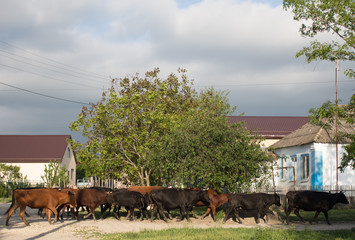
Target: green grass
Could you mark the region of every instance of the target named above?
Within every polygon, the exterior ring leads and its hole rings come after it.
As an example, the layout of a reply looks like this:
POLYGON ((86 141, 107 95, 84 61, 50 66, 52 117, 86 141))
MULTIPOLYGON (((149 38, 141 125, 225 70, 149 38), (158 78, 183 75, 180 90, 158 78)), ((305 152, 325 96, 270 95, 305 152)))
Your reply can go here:
POLYGON ((101 235, 101 239, 106 240, 116 239, 118 240, 122 239, 163 240, 168 239, 173 240, 177 239, 200 240, 239 239, 241 240, 246 239, 261 240, 268 239, 277 240, 296 239, 303 240, 308 239, 317 240, 334 239, 339 240, 344 239, 355 239, 355 231, 346 230, 338 231, 313 231, 307 230, 303 231, 289 230, 278 230, 262 228, 249 229, 243 228, 215 228, 203 229, 184 228, 180 229, 171 229, 156 231, 143 231, 138 233, 106 234, 101 235))
POLYGON ((12 198, 10 197, 8 198, 0 198, 0 203, 7 203, 12 201, 12 198))
MULTIPOLYGON (((349 209, 351 208, 347 209, 333 209, 329 211, 328 212, 328 217, 330 222, 342 222, 351 221, 355 222, 355 209, 349 209)), ((302 211, 301 209, 300 214, 305 221, 309 221, 312 220, 315 214, 315 211, 307 212, 309 211, 302 211)), ((298 217, 292 212, 289 219, 291 224, 293 222, 298 222, 300 221, 298 217)), ((326 221, 323 213, 320 213, 316 221, 322 222, 326 221)), ((285 214, 282 210, 281 215, 285 217, 285 214)))

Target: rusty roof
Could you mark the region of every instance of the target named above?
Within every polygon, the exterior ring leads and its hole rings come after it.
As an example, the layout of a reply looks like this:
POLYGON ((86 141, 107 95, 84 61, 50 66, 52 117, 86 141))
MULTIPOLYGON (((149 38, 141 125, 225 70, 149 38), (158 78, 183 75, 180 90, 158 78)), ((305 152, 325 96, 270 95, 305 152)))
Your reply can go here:
POLYGON ((0 135, 0 163, 41 163, 48 162, 51 160, 61 161, 65 153, 68 144, 66 139, 71 139, 71 135, 0 135))
POLYGON ((253 132, 256 132, 266 138, 282 138, 307 123, 310 122, 310 118, 306 117, 281 116, 280 116, 229 116, 229 123, 234 123, 244 121, 246 124, 247 129, 253 132))

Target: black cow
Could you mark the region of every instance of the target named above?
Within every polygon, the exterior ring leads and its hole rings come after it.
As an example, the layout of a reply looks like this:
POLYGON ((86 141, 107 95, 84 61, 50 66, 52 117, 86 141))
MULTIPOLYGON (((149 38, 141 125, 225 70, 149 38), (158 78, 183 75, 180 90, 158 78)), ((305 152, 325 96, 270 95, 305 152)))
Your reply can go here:
MULTIPOLYGON (((189 211, 191 211, 193 207, 198 201, 202 201, 208 205, 209 203, 209 199, 207 191, 200 190, 182 189, 178 189, 172 188, 170 189, 166 189, 152 190, 149 197, 151 202, 157 206, 159 214, 163 217, 164 221, 168 221, 164 213, 164 210, 169 210, 179 208, 180 210, 180 221, 182 221, 184 217, 186 211, 186 217, 189 222, 190 220, 189 215, 189 211)), ((151 216, 151 221, 153 221, 153 213, 151 216)))
POLYGON ((132 221, 134 218, 134 208, 138 208, 140 211, 141 215, 140 220, 144 219, 143 218, 143 211, 145 211, 146 212, 146 216, 148 219, 146 208, 148 205, 148 200, 147 196, 146 199, 141 193, 133 191, 123 190, 119 190, 121 191, 116 191, 109 194, 107 198, 108 203, 115 206, 115 210, 113 212, 118 220, 119 218, 120 220, 119 211, 122 205, 123 206, 129 211, 129 219, 132 221), (118 214, 116 212, 117 210, 118 214))
POLYGON ((312 191, 290 191, 286 194, 285 201, 286 223, 289 224, 289 216, 292 210, 295 209, 294 213, 299 217, 302 222, 304 222, 303 218, 300 216, 299 211, 301 209, 307 211, 316 211, 314 218, 310 222, 310 224, 317 218, 320 212, 323 212, 327 222, 329 226, 330 224, 328 217, 328 211, 333 208, 336 203, 340 203, 349 204, 349 203, 344 194, 341 192, 333 194, 331 193, 312 191), (288 199, 288 208, 286 205, 288 199))
POLYGON ((226 211, 225 216, 223 222, 226 222, 230 213, 235 210, 235 215, 239 223, 243 222, 239 217, 239 209, 248 210, 257 210, 255 218, 256 223, 260 223, 259 218, 260 218, 267 214, 269 207, 273 204, 278 205, 276 206, 281 206, 279 194, 252 193, 254 194, 231 194, 229 200, 229 205, 226 211))

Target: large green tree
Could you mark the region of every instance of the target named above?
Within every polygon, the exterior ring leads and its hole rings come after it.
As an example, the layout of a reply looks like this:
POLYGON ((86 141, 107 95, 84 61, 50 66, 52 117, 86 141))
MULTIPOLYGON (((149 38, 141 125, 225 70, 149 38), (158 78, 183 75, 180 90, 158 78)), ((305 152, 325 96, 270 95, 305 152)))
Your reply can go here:
MULTIPOLYGON (((321 107, 317 108, 313 108, 309 110, 312 123, 321 126, 327 130, 331 130, 335 123, 339 125, 339 126, 347 124, 354 126, 355 122, 355 95, 353 95, 347 105, 339 105, 334 103, 330 101, 323 103, 321 107)), ((346 140, 351 143, 345 146, 345 153, 343 154, 339 168, 342 172, 348 166, 355 170, 355 131, 349 132, 339 131, 337 135, 334 136, 334 141, 344 142, 345 138, 346 140)))
POLYGON ((164 162, 160 170, 160 174, 161 180, 165 180, 164 184, 171 183, 175 183, 176 185, 209 187, 221 190, 222 188, 226 188, 231 191, 237 191, 241 189, 249 189, 250 185, 256 181, 260 181, 262 176, 267 176, 271 160, 262 150, 259 143, 261 139, 248 131, 243 123, 234 124, 234 125, 229 124, 227 116, 233 114, 235 108, 230 108, 225 92, 218 92, 212 89, 208 89, 200 93, 198 100, 198 107, 186 113, 184 121, 173 129, 169 135, 165 135, 164 140, 160 151, 156 153, 155 157, 159 160, 164 162))
POLYGON ((152 163, 148 156, 151 149, 156 149, 163 135, 168 134, 172 126, 180 122, 180 118, 189 108, 193 108, 196 94, 192 87, 192 81, 187 78, 184 70, 178 69, 179 77, 172 73, 165 80, 159 77, 160 70, 157 68, 141 77, 137 74, 133 76, 113 80, 111 88, 103 93, 102 99, 97 104, 92 104, 90 108, 83 108, 76 121, 72 122, 70 128, 76 131, 82 131, 83 136, 88 139, 86 143, 72 142, 75 150, 78 154, 80 163, 85 166, 87 174, 104 178, 116 177, 121 179, 124 174, 131 184, 151 185, 150 178, 159 166, 159 162, 152 163))
MULTIPOLYGON (((302 22, 300 30, 302 36, 314 38, 318 33, 329 32, 337 36, 332 42, 320 42, 316 40, 312 41, 309 46, 305 47, 296 54, 296 57, 305 56, 308 63, 317 60, 321 60, 334 61, 339 60, 350 61, 354 61, 355 35, 355 0, 283 0, 283 6, 285 10, 291 10, 294 15, 294 19, 302 22)), ((354 73, 353 69, 348 69, 344 72, 350 77, 354 77, 354 73)))

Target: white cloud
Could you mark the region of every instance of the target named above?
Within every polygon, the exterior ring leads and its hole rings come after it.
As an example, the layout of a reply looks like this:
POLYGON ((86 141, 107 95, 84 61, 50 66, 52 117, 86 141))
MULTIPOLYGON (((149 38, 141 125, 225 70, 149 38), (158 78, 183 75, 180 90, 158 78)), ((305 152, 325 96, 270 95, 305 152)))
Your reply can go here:
MULTIPOLYGON (((231 89, 230 102, 248 115, 307 115, 308 109, 332 98, 334 84, 321 82, 334 80, 334 64, 322 62, 308 65, 301 59, 294 58, 296 52, 310 41, 301 37, 298 31, 300 24, 292 19, 292 13, 284 11, 277 1, 260 0, 256 1, 228 0, 213 0, 176 2, 172 0, 157 1, 131 0, 116 1, 112 0, 102 0, 48 1, 44 0, 24 1, 15 0, 9 1, 0 0, 2 8, 0 18, 0 67, 1 81, 23 88, 35 90, 46 94, 78 101, 91 102, 99 100, 103 88, 109 88, 110 78, 123 77, 139 72, 143 73, 158 66, 164 75, 174 72, 180 67, 186 68, 190 77, 195 79, 196 89, 213 85, 216 89, 231 89), (310 82, 307 84, 277 84, 285 83, 310 82), (41 61, 56 67, 40 64, 36 61, 41 61), (55 71, 47 70, 53 67, 55 71), (41 66, 36 67, 27 63, 41 66)), ((76 106, 66 113, 69 103, 62 103, 20 91, 7 92, 10 88, 0 84, 1 98, 1 120, 6 122, 0 129, 4 133, 13 126, 27 125, 24 119, 30 119, 34 126, 37 122, 43 125, 49 122, 62 126, 59 122, 69 122, 75 119, 74 111, 80 112, 76 106), (48 115, 38 114, 37 110, 41 108, 48 112, 48 106, 55 106, 61 114, 60 121, 51 121, 48 115)), ((354 83, 342 83, 339 87, 340 97, 346 102, 354 91, 354 83)), ((324 34, 321 39, 329 39, 324 34)))

